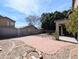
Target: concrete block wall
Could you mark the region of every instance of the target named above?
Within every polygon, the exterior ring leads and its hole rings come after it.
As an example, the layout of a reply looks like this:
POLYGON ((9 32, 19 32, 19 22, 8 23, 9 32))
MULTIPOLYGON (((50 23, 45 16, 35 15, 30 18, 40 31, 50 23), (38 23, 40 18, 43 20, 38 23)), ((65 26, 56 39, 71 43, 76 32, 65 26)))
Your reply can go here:
POLYGON ((29 28, 19 29, 11 27, 0 27, 0 38, 11 37, 15 37, 26 36, 30 35, 39 34, 40 32, 41 31, 31 28, 29 28))
POLYGON ((18 31, 18 36, 25 36, 29 35, 40 34, 41 32, 41 31, 36 29, 32 27, 28 28, 25 28, 16 30, 18 31))
POLYGON ((13 37, 17 36, 17 29, 16 28, 8 27, 1 27, 0 30, 0 37, 13 37))

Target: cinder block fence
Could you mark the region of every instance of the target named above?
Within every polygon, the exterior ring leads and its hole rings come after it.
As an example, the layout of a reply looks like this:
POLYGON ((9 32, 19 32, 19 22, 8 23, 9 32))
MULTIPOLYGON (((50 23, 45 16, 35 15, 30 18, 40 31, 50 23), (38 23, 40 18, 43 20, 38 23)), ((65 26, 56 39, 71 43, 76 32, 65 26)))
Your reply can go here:
POLYGON ((17 35, 17 29, 12 27, 0 27, 0 38, 11 37, 16 37, 17 35))
POLYGON ((19 29, 12 27, 0 27, 0 40, 2 38, 6 38, 19 37, 24 36, 33 35, 41 33, 40 31, 32 28, 27 28, 19 29))

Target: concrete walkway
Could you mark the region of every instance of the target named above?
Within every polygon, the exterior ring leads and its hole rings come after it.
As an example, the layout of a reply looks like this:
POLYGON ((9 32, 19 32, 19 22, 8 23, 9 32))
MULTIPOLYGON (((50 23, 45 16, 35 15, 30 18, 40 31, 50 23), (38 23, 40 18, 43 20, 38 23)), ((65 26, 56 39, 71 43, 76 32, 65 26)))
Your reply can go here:
POLYGON ((63 36, 59 36, 59 39, 65 41, 69 42, 78 43, 78 42, 75 38, 71 37, 63 36))

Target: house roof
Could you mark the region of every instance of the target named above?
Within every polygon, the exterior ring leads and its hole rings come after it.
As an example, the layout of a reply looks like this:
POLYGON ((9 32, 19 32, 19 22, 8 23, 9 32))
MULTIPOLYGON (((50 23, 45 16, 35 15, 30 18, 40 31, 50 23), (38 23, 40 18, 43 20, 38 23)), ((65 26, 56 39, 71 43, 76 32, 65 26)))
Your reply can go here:
POLYGON ((21 29, 33 27, 38 30, 34 25, 30 25, 26 26, 22 28, 19 29, 21 29))
POLYGON ((0 18, 4 18, 13 22, 15 22, 15 21, 7 17, 5 17, 0 15, 0 18))
POLYGON ((5 18, 12 21, 12 22, 16 22, 15 21, 7 17, 3 17, 5 18))
POLYGON ((55 20, 54 23, 64 24, 65 23, 69 20, 67 19, 58 19, 60 20, 55 20))

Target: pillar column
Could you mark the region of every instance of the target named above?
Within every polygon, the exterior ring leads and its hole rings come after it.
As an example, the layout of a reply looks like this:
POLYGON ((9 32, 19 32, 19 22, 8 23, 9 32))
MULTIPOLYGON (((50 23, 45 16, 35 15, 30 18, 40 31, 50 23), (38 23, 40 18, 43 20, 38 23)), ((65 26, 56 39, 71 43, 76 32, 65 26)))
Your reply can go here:
POLYGON ((60 24, 56 23, 56 39, 59 39, 59 25, 60 24))
POLYGON ((61 35, 63 35, 63 27, 61 25, 61 35))

